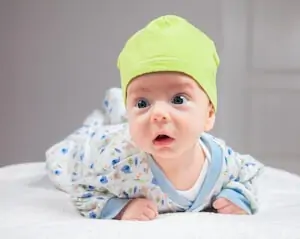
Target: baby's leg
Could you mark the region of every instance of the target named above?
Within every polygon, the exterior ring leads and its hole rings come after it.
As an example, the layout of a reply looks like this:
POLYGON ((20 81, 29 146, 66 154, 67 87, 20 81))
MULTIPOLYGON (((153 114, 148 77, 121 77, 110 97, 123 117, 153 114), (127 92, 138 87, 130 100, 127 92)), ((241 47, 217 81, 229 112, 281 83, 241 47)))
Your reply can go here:
POLYGON ((48 176, 54 185, 59 189, 66 192, 69 192, 72 182, 72 176, 74 157, 84 153, 84 145, 95 132, 108 129, 111 131, 114 127, 116 131, 120 127, 122 127, 122 123, 126 123, 126 112, 121 89, 117 88, 112 88, 108 90, 107 89, 104 101, 104 106, 105 116, 101 111, 96 110, 85 119, 82 126, 73 133, 60 142, 49 148, 46 153, 46 168, 48 176))
POLYGON ((106 91, 105 98, 103 103, 106 120, 105 124, 111 125, 124 123, 127 122, 126 114, 126 110, 122 93, 122 90, 119 88, 111 88, 106 91))
POLYGON ((73 154, 75 154, 77 149, 76 148, 76 144, 71 140, 66 139, 54 145, 46 151, 46 171, 48 176, 50 180, 56 188, 60 190, 65 192, 69 192, 71 188, 71 172, 69 169, 73 154))
POLYGON ((46 153, 46 170, 49 178, 56 188, 65 192, 69 192, 71 188, 73 167, 74 159, 84 153, 84 145, 95 133, 103 128, 104 117, 102 113, 96 110, 86 118, 81 127, 61 141, 57 143, 48 149, 46 153))

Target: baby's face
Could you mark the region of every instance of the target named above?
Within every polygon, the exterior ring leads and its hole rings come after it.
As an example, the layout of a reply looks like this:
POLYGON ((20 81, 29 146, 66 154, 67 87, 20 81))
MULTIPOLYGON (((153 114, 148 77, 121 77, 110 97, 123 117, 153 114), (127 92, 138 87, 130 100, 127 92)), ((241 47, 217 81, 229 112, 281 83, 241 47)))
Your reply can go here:
POLYGON ((144 151, 151 154, 155 157, 164 158, 172 158, 172 156, 177 156, 194 146, 202 132, 212 130, 214 119, 214 112, 207 96, 194 80, 184 74, 165 72, 163 73, 153 73, 140 76, 133 80, 128 87, 126 103, 130 132, 133 140, 138 147, 144 151))

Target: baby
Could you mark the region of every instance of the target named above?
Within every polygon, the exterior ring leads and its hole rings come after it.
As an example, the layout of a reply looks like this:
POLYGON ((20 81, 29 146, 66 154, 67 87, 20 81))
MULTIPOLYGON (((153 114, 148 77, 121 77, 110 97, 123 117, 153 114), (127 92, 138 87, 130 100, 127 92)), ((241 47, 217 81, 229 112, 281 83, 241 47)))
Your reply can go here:
MULTIPOLYGON (((219 60, 214 44, 205 34, 181 17, 170 15, 155 19, 129 39, 119 56, 118 62, 121 78, 121 87, 126 109, 126 122, 108 127, 89 126, 85 137, 73 135, 47 152, 47 160, 60 157, 57 155, 68 155, 68 175, 71 175, 72 185, 70 192, 74 204, 81 215, 91 218, 129 220, 153 220, 161 213, 214 211, 225 214, 255 214, 258 208, 255 183, 264 166, 249 155, 242 155, 234 151, 221 140, 207 133, 214 127, 217 105, 216 77, 219 60)), ((106 100, 104 104, 108 107, 112 102, 106 100)))

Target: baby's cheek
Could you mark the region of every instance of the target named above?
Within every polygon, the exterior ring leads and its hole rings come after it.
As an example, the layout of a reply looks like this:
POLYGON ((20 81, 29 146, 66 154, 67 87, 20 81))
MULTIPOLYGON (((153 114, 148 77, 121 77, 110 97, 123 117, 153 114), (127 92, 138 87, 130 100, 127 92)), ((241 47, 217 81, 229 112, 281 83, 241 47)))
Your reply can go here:
POLYGON ((195 140, 195 139, 199 139, 200 136, 203 132, 202 122, 198 121, 194 119, 193 119, 187 124, 186 124, 184 128, 185 132, 188 132, 189 138, 195 140))
POLYGON ((146 146, 144 146, 145 142, 145 138, 148 136, 146 136, 144 131, 143 128, 133 121, 132 120, 129 124, 129 127, 131 138, 133 142, 138 148, 142 149, 146 146))

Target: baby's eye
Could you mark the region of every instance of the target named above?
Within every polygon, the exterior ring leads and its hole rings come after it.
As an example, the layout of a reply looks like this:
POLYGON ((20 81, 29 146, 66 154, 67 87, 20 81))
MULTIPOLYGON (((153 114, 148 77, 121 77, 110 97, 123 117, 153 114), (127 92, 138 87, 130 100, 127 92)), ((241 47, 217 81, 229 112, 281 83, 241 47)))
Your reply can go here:
POLYGON ((149 106, 149 102, 145 99, 141 99, 137 101, 136 106, 138 108, 145 108, 149 106))
POLYGON ((187 100, 185 96, 181 95, 177 95, 173 97, 175 98, 172 99, 172 103, 175 104, 182 104, 186 102, 187 100))

